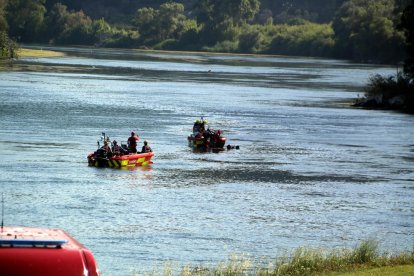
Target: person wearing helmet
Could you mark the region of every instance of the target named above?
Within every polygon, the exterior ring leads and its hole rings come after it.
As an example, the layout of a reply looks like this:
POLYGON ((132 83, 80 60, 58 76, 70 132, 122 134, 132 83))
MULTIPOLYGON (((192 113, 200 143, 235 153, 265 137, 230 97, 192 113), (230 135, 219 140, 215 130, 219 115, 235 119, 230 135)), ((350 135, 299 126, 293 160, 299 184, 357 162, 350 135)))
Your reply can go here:
POLYGON ((131 133, 131 135, 128 139, 127 144, 128 142, 128 148, 130 153, 137 153, 137 143, 139 139, 138 134, 137 136, 133 130, 131 133))
POLYGON ((152 150, 150 146, 148 145, 148 141, 146 140, 145 139, 144 144, 142 148, 141 153, 147 153, 152 152, 152 150))
POLYGON ((206 130, 207 120, 205 119, 203 119, 200 124, 200 131, 204 132, 206 130))
POLYGON ((193 133, 195 134, 199 133, 200 129, 201 123, 200 119, 197 119, 193 126, 193 133))

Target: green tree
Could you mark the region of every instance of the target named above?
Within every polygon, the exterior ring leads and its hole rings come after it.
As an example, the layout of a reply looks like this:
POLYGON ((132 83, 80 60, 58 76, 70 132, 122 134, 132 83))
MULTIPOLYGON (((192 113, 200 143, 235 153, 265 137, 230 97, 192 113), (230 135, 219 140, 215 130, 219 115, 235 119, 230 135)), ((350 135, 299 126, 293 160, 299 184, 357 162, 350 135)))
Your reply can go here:
POLYGON ((159 13, 160 18, 159 19, 159 30, 158 32, 159 36, 159 40, 164 40, 168 38, 173 38, 177 39, 180 35, 183 28, 183 23, 185 22, 186 18, 184 14, 184 6, 179 3, 172 2, 168 3, 165 3, 160 6, 159 13))
POLYGON ((194 20, 188 20, 184 14, 184 7, 181 3, 170 2, 160 5, 159 9, 147 8, 149 7, 138 9, 132 23, 137 27, 139 32, 141 35, 141 40, 145 43, 154 44, 169 39, 177 40, 187 31, 196 28, 197 24, 194 20))
POLYGON ((240 32, 239 28, 244 24, 251 22, 259 11, 260 5, 260 0, 201 0, 197 2, 195 9, 196 9, 198 22, 202 25, 201 36, 202 42, 211 45, 219 41, 230 40, 235 40, 240 32))
POLYGON ((261 44, 262 39, 262 35, 260 31, 260 30, 250 27, 250 29, 247 25, 244 29, 246 30, 239 37, 239 51, 245 53, 254 53, 258 52, 261 44))
POLYGON ((159 14, 159 11, 152 8, 148 8, 147 7, 139 9, 138 9, 132 22, 138 28, 138 32, 139 32, 143 41, 152 39, 153 38, 157 36, 158 29, 157 22, 159 14))
POLYGON ((94 34, 95 38, 95 43, 99 44, 97 45, 102 45, 107 38, 111 36, 112 32, 112 29, 110 25, 102 18, 101 19, 95 20, 93 21, 92 26, 92 33, 94 34))
POLYGON ((9 35, 12 37, 17 39, 17 41, 29 42, 38 41, 40 36, 44 29, 44 15, 46 12, 45 4, 45 0, 8 0, 8 3, 6 9, 8 25, 9 25, 9 35))
POLYGON ((92 24, 93 22, 91 18, 85 15, 83 11, 76 12, 72 12, 68 14, 65 21, 64 28, 62 32, 58 37, 58 42, 65 44, 87 44, 85 45, 94 44, 95 38, 93 31, 92 24))
POLYGON ((49 12, 45 19, 46 25, 48 26, 47 31, 47 39, 48 39, 52 40, 49 42, 54 42, 55 39, 59 37, 64 30, 66 22, 69 16, 69 13, 66 6, 60 3, 56 3, 49 12))
POLYGON ((0 0, 0 58, 4 57, 8 58, 12 58, 16 57, 17 44, 12 40, 9 37, 7 32, 8 30, 8 25, 7 23, 5 9, 7 4, 7 0, 0 0))
POLYGON ((7 32, 8 28, 8 24, 7 23, 5 9, 7 4, 7 0, 0 0, 0 32, 7 32))
POLYGON ((272 32, 272 40, 268 48, 267 52, 273 54, 292 55, 317 56, 328 57, 332 55, 332 50, 334 46, 334 33, 330 24, 320 24, 308 22, 298 25, 277 25, 272 32))
POLYGON ((205 23, 209 23, 213 22, 219 23, 230 18, 233 20, 236 25, 238 25, 251 22, 259 11, 260 5, 260 0, 201 0, 197 2, 196 7, 197 12, 199 21, 205 23))
POLYGON ((337 54, 341 57, 366 61, 387 62, 395 62, 402 59, 402 48, 403 40, 402 33, 395 30, 393 13, 395 0, 349 0, 343 4, 336 14, 333 24, 336 37, 337 54))

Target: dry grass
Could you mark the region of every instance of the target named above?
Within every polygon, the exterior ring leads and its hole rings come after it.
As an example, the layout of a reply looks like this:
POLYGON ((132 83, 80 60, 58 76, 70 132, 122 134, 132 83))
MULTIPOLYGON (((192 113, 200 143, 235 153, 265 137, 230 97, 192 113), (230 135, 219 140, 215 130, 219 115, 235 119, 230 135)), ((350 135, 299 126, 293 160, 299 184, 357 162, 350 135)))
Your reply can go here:
POLYGON ((57 57, 64 56, 64 53, 55 51, 45 50, 39 50, 22 48, 17 51, 18 58, 19 57, 31 58, 44 57, 57 57))

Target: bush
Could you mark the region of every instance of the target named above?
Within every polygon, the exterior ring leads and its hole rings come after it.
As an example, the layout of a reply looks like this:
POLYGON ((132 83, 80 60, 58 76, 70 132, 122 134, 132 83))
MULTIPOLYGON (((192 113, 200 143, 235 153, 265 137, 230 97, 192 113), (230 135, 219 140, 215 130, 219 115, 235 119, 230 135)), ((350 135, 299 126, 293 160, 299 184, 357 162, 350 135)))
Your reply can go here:
POLYGON ((328 57, 332 55, 335 43, 334 40, 334 33, 330 24, 317 24, 308 22, 300 25, 277 25, 276 32, 273 36, 267 52, 271 54, 313 56, 328 57))
POLYGON ((6 32, 0 31, 0 58, 16 58, 17 56, 17 51, 18 47, 17 43, 9 38, 6 32))
POLYGON ((355 105, 358 106, 373 108, 387 108, 399 110, 402 110, 409 113, 414 113, 414 80, 402 73, 399 73, 395 76, 391 76, 385 77, 377 74, 371 77, 368 84, 365 88, 365 97, 362 99, 358 99, 355 105))

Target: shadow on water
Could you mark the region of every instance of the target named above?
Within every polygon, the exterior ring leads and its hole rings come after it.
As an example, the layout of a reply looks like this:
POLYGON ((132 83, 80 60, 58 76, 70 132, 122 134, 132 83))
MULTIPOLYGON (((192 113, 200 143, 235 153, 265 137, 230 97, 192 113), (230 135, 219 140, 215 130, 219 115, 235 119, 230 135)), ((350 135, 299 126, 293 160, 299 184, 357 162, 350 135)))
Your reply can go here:
POLYGON ((174 183, 174 187, 181 186, 193 186, 216 185, 222 183, 238 183, 242 184, 263 183, 271 183, 275 185, 282 184, 292 184, 332 182, 346 182, 363 183, 372 182, 372 179, 358 177, 342 176, 333 174, 313 175, 302 175, 293 173, 288 171, 278 170, 270 170, 265 168, 248 166, 243 168, 204 169, 190 170, 184 170, 176 169, 172 171, 166 171, 165 174, 156 176, 162 183, 174 183))

